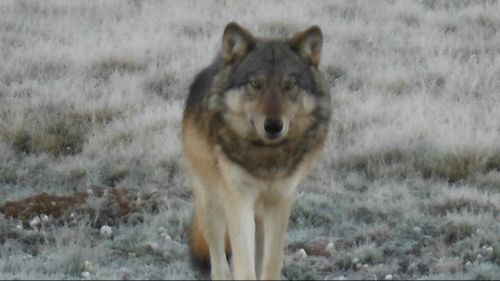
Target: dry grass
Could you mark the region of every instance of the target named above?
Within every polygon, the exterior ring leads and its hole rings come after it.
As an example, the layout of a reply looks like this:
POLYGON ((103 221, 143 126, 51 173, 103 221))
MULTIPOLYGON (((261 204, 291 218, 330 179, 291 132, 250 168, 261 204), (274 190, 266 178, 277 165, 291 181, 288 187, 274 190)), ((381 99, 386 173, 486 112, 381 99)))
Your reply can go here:
POLYGON ((287 279, 383 279, 390 273, 394 279, 499 279, 500 265, 500 114, 498 110, 500 82, 500 4, 496 1, 440 1, 426 0, 384 1, 255 1, 243 3, 228 1, 4 1, 0 2, 0 208, 0 279, 75 279, 84 277, 104 279, 206 279, 208 275, 190 266, 186 237, 191 215, 191 193, 185 173, 179 138, 183 102, 195 73, 210 62, 220 46, 221 33, 226 22, 236 20, 261 36, 284 36, 318 23, 325 36, 321 65, 334 98, 333 122, 321 163, 301 185, 290 220, 283 277, 287 279), (29 221, 46 214, 50 220, 31 228, 29 221), (112 236, 102 235, 98 227, 111 225, 112 236))

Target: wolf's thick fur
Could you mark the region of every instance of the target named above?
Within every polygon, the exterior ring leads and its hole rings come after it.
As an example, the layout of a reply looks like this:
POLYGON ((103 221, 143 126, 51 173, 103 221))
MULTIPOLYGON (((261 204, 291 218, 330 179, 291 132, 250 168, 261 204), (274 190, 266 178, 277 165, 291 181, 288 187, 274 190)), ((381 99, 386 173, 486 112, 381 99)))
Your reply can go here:
POLYGON ((184 113, 182 132, 183 147, 194 193, 194 213, 190 237, 193 255, 199 259, 210 262, 212 279, 232 279, 226 255, 232 252, 234 268, 234 279, 280 279, 282 266, 284 238, 296 187, 310 169, 324 145, 331 113, 331 98, 318 67, 322 45, 322 33, 319 27, 314 26, 287 39, 259 39, 235 23, 228 23, 222 37, 222 49, 211 65, 198 74, 191 86, 184 113))

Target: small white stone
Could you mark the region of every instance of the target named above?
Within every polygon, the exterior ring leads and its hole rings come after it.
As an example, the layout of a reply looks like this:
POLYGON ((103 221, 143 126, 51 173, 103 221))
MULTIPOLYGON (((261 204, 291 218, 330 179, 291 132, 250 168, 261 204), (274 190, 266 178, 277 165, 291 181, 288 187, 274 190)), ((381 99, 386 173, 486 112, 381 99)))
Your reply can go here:
POLYGON ((94 195, 94 191, 92 189, 88 189, 87 192, 88 195, 90 196, 94 195))
POLYGON ((160 233, 166 232, 166 229, 163 227, 159 227, 158 230, 160 233))
POLYGON ((466 269, 467 268, 470 268, 472 265, 471 261, 467 261, 465 264, 466 269))
POLYGON ((169 241, 173 240, 172 239, 170 235, 168 234, 164 234, 163 236, 164 240, 169 241))
POLYGON ((34 228, 40 224, 41 220, 39 216, 35 216, 30 222, 31 223, 29 223, 32 228, 34 228))
POLYGON ((334 250, 334 243, 330 242, 331 243, 328 243, 325 249, 325 250, 329 252, 333 252, 334 250))
POLYGON ((152 242, 148 242, 147 244, 151 250, 156 252, 161 250, 160 247, 157 243, 152 242))
POLYGON ((93 271, 93 263, 91 261, 87 260, 84 263, 84 267, 85 271, 89 272, 93 271))
POLYGON ((478 254, 477 257, 477 259, 482 259, 482 255, 480 254, 478 254))
POLYGON ((360 263, 356 263, 355 265, 355 269, 358 270, 360 270, 361 269, 363 265, 360 263))
POLYGON ((22 224, 18 224, 17 226, 16 224, 16 228, 18 231, 22 231, 23 229, 23 228, 22 224))
POLYGON ((485 249, 487 253, 491 254, 492 252, 493 254, 494 248, 490 246, 491 247, 488 247, 485 249))
POLYGON ((385 275, 384 279, 387 280, 392 280, 393 278, 392 274, 388 274, 386 275, 385 275))
POLYGON ((356 256, 354 259, 353 257, 352 264, 358 264, 359 262, 359 260, 356 256))
POLYGON ((363 270, 366 271, 368 271, 369 266, 367 265, 369 264, 364 264, 363 266, 363 270))
POLYGON ((129 252, 128 256, 132 258, 135 258, 136 257, 136 253, 132 252, 129 252))
POLYGON ((107 238, 109 238, 112 234, 112 229, 111 227, 107 225, 103 225, 100 230, 101 235, 107 238))
POLYGON ((298 251, 299 256, 302 258, 306 258, 307 256, 307 255, 306 251, 302 248, 298 251))
POLYGON ((70 218, 74 218, 75 216, 75 215, 72 211, 70 214, 70 218))
POLYGON ((49 218, 46 214, 43 214, 39 217, 41 217, 41 220, 43 224, 44 224, 48 223, 50 219, 49 218))
POLYGON ((90 272, 86 271, 83 271, 85 272, 81 272, 83 273, 81 274, 84 279, 90 279, 90 272))
POLYGON ((422 232, 422 228, 417 226, 415 226, 414 228, 413 226, 413 231, 418 234, 420 234, 422 232))
POLYGON ((56 202, 55 201, 51 201, 51 205, 54 206, 56 206, 56 202))

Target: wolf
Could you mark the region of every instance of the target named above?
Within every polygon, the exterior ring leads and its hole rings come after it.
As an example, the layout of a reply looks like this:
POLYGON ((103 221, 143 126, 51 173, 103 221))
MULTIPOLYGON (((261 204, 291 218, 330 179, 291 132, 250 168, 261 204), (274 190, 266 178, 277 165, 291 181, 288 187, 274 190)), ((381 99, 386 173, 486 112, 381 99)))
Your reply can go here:
POLYGON ((192 255, 199 261, 210 263, 212 279, 281 279, 284 241, 296 190, 300 180, 306 176, 319 157, 327 136, 331 112, 331 97, 319 67, 323 38, 321 29, 315 25, 288 38, 258 38, 233 21, 225 26, 222 36, 222 47, 211 64, 196 75, 190 87, 182 119, 182 144, 185 161, 193 192, 194 209, 189 238, 192 255), (233 277, 228 262, 228 255, 232 255, 233 277))

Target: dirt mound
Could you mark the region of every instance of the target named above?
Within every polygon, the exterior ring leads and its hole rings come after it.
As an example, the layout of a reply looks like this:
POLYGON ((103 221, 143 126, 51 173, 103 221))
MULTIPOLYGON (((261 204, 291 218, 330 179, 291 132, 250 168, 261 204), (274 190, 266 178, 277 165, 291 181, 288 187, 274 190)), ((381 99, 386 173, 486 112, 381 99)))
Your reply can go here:
POLYGON ((141 193, 140 192, 134 193, 125 188, 114 187, 95 194, 91 194, 78 192, 68 196, 63 196, 51 195, 45 192, 40 194, 28 197, 18 201, 8 201, 2 206, 0 206, 0 213, 2 213, 7 217, 18 219, 26 225, 35 217, 43 214, 60 221, 65 221, 76 216, 85 216, 89 217, 93 226, 99 227, 105 224, 115 225, 122 221, 142 222, 142 218, 141 211, 154 212, 158 210, 157 192, 141 193))
POLYGON ((59 218, 75 206, 84 203, 88 195, 84 193, 76 193, 70 196, 61 196, 51 195, 46 192, 17 201, 8 201, 2 206, 0 206, 0 212, 6 215, 5 216, 19 219, 24 222, 28 222, 33 216, 44 214, 55 218, 59 218))

